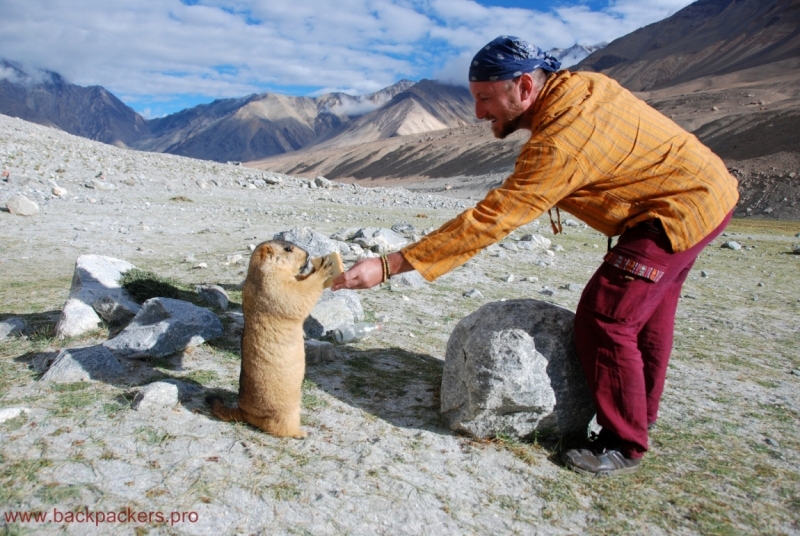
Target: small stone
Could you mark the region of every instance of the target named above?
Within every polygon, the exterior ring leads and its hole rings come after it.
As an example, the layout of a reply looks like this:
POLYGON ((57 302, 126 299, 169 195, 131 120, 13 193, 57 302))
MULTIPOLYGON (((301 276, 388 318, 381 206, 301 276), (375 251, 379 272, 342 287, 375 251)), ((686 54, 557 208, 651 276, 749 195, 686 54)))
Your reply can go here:
POLYGON ((759 282, 757 286, 762 287, 766 286, 765 285, 763 282, 759 282))
POLYGON ((336 360, 336 351, 334 345, 329 342, 312 339, 309 339, 304 342, 305 348, 305 359, 307 365, 332 362, 336 360))
POLYGON ((525 280, 529 282, 536 282, 538 281, 538 277, 534 276, 528 276, 525 280))
POLYGON ((541 294, 545 296, 552 296, 555 294, 554 290, 546 288, 540 291, 540 295, 541 294))
POLYGON ((23 195, 19 194, 8 200, 6 204, 8 210, 11 214, 23 216, 32 216, 38 214, 40 209, 38 205, 23 195))
POLYGON ((779 447, 779 443, 775 440, 771 438, 767 437, 764 441, 766 444, 772 447, 779 447))
POLYGON ((800 369, 794 369, 790 371, 790 374, 800 377, 800 369))
POLYGON ((256 246, 255 244, 249 244, 248 247, 249 251, 252 252, 255 250, 256 246))
POLYGON ((54 186, 51 191, 54 196, 61 197, 65 196, 69 193, 68 192, 67 190, 63 188, 58 186, 54 186))
POLYGON ((505 277, 504 281, 509 283, 514 281, 515 279, 514 275, 513 274, 509 274, 509 275, 505 277))
POLYGON ((203 262, 202 262, 198 264, 194 266, 193 265, 193 269, 205 269, 208 267, 207 263, 203 262))
POLYGON ((549 249, 545 252, 548 257, 555 257, 555 252, 549 249))
POLYGON ((157 411, 174 407, 182 400, 189 399, 200 391, 200 387, 175 380, 165 380, 151 383, 142 388, 135 397, 132 406, 136 411, 157 411))
POLYGON ((713 106, 712 109, 712 111, 717 112, 719 111, 719 108, 717 106, 713 106))
POLYGON ((564 247, 562 245, 558 244, 553 247, 554 251, 558 252, 562 252, 564 251, 564 247))
POLYGON ((483 296, 481 292, 479 290, 475 289, 471 289, 467 291, 465 291, 462 295, 463 297, 470 298, 482 298, 483 296))
POLYGON ((702 278, 706 278, 709 277, 709 273, 707 271, 703 270, 701 272, 701 276, 702 278))
POLYGON ((217 285, 200 285, 196 287, 196 291, 203 300, 211 305, 223 310, 227 309, 229 302, 229 297, 223 288, 217 285))
POLYGON ((723 249, 730 249, 736 251, 740 250, 743 248, 742 247, 738 242, 730 240, 732 241, 727 241, 722 244, 721 247, 723 249))

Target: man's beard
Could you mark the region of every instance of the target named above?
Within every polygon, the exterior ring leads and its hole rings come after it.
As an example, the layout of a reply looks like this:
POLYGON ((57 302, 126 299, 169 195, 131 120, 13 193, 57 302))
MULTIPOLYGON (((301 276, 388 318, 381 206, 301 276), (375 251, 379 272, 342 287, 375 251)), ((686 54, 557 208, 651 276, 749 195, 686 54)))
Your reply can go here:
POLYGON ((507 118, 500 123, 501 119, 497 119, 492 125, 492 131, 495 137, 499 139, 503 139, 517 130, 523 114, 520 112, 515 117, 507 118), (499 125, 499 130, 494 130, 499 125))

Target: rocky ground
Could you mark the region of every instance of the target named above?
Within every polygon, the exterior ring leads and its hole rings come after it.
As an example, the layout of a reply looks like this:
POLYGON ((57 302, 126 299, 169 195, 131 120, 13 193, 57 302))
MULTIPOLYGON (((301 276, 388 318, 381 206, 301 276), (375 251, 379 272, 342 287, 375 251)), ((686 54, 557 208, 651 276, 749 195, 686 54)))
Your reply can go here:
POLYGON ((231 397, 238 387, 239 356, 236 324, 225 319, 225 337, 171 357, 126 364, 129 374, 124 382, 42 382, 35 363, 62 348, 88 346, 109 338, 107 327, 77 339, 55 339, 53 327, 69 292, 75 259, 86 252, 112 256, 180 282, 187 289, 209 282, 227 289, 235 312, 250 246, 292 227, 309 227, 327 235, 352 226, 388 227, 406 221, 421 231, 440 225, 468 205, 484 186, 451 180, 439 193, 353 186, 313 188, 309 181, 235 166, 122 150, 0 115, 0 163, 8 173, 0 185, 0 206, 19 193, 38 203, 39 213, 28 217, 2 212, 0 320, 19 316, 28 330, 0 341, 0 519, 6 533, 305 534, 408 534, 743 533, 800 534, 800 296, 797 285, 800 256, 791 253, 800 232, 797 222, 739 219, 701 255, 686 286, 677 317, 675 350, 659 423, 642 470, 623 479, 591 479, 566 471, 557 462, 557 445, 543 441, 523 443, 504 438, 481 442, 454 435, 443 426, 438 413, 438 391, 446 342, 457 321, 487 302, 515 298, 541 299, 574 309, 582 286, 602 259, 606 238, 581 226, 566 226, 564 235, 551 236, 545 219, 518 230, 501 246, 483 252, 465 266, 419 289, 380 288, 359 293, 368 320, 384 324, 377 336, 337 348, 335 361, 309 366, 303 396, 306 441, 277 439, 246 426, 220 422, 210 415, 203 399, 211 391, 231 397), (132 401, 147 384, 168 378, 198 387, 173 408, 134 408, 132 401), (515 238, 537 231, 554 240, 550 254, 513 249, 515 238), (133 521, 101 523, 97 515, 129 510, 135 512, 133 521), (11 517, 30 510, 46 513, 46 520, 22 522, 11 517), (720 247, 730 239, 744 246, 739 251, 720 247), (278 176, 283 182, 272 186, 259 180, 278 176))

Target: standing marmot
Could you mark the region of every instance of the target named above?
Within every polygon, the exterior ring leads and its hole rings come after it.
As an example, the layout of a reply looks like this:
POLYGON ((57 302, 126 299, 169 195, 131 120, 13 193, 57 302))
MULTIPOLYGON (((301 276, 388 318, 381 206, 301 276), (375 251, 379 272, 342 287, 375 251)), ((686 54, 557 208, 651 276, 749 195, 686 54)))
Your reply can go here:
POLYGON ((305 370, 305 355, 302 324, 318 300, 327 281, 342 269, 338 255, 313 259, 314 270, 309 275, 300 275, 301 270, 308 261, 308 252, 289 242, 276 240, 262 243, 253 251, 242 293, 243 311, 245 320, 241 346, 241 374, 237 408, 229 408, 217 397, 211 396, 208 400, 215 415, 225 421, 245 421, 275 436, 305 437, 307 433, 300 429, 301 388, 305 370))

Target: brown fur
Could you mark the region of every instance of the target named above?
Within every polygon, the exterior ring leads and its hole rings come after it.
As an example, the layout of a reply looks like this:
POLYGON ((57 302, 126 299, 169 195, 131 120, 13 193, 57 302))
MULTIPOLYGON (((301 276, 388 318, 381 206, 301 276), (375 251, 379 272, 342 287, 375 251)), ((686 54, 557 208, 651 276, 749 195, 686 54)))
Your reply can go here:
POLYGON ((223 421, 245 421, 274 436, 305 437, 306 433, 300 427, 301 389, 305 371, 305 356, 302 325, 321 295, 324 283, 334 269, 331 258, 319 258, 312 260, 314 271, 305 276, 298 274, 308 258, 307 253, 296 245, 282 241, 269 241, 261 244, 253 251, 242 293, 243 309, 245 322, 241 346, 242 360, 237 408, 228 408, 218 397, 210 400, 213 413, 223 421))

